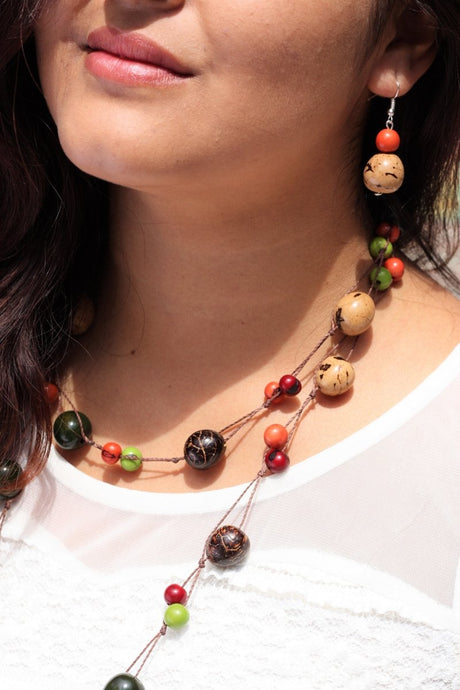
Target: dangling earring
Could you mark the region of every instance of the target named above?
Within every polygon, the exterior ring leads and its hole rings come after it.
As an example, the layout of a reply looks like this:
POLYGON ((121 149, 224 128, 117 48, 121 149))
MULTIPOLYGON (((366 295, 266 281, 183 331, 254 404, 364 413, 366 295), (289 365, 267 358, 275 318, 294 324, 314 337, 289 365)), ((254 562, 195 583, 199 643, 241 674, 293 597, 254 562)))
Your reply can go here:
POLYGON ((404 167, 400 157, 392 153, 398 149, 400 142, 400 138, 397 132, 393 128, 393 121, 395 110, 396 99, 399 95, 400 87, 399 82, 396 82, 397 88, 395 96, 391 99, 391 103, 387 115, 386 128, 379 131, 376 137, 376 146, 379 152, 371 157, 366 164, 363 174, 363 179, 365 186, 377 196, 384 194, 389 194, 398 190, 402 184, 404 179, 404 167))

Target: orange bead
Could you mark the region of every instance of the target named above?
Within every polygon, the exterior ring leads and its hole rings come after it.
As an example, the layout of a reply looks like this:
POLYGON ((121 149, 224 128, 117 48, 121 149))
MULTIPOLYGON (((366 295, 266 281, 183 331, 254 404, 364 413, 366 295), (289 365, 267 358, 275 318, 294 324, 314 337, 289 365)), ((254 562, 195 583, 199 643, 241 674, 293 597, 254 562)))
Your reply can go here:
POLYGON ((396 151, 399 147, 400 143, 400 139, 399 135, 396 131, 392 129, 387 128, 378 132, 377 136, 375 141, 377 149, 382 152, 392 152, 396 151))
POLYGON ((400 235, 400 230, 398 226, 385 222, 380 223, 376 230, 376 234, 379 236, 382 236, 386 238, 393 244, 399 239, 400 235))
POLYGON ((266 399, 270 399, 272 404, 278 404, 283 400, 284 396, 280 395, 272 399, 272 397, 276 391, 279 391, 279 382, 275 381, 271 381, 265 386, 264 393, 266 399))
POLYGON ((401 279, 404 273, 405 266, 402 260, 396 257, 391 257, 384 262, 383 266, 388 270, 392 277, 394 281, 402 280, 401 279))
POLYGON ((57 402, 59 395, 59 391, 56 385, 49 382, 44 385, 45 395, 49 404, 51 405, 57 402))
POLYGON ((287 441, 288 437, 288 430, 283 426, 279 424, 272 424, 265 429, 264 436, 264 440, 266 445, 270 448, 278 450, 284 447, 287 441))
POLYGON ((116 464, 120 457, 122 453, 122 449, 120 445, 114 442, 107 442, 103 447, 101 454, 102 458, 106 463, 111 464, 116 464))

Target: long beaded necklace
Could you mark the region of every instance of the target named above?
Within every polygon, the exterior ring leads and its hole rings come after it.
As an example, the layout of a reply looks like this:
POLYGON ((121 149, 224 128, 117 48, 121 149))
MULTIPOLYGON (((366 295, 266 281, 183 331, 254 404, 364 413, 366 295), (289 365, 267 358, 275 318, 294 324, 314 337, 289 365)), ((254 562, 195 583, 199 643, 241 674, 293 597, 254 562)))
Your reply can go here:
MULTIPOLYGON (((247 425, 287 397, 299 396, 305 384, 302 375, 307 365, 332 335, 341 335, 337 344, 329 347, 325 357, 314 370, 313 376, 309 377, 311 388, 295 412, 284 425, 270 423, 263 435, 265 446, 261 468, 213 528, 206 539, 196 567, 181 584, 168 584, 163 595, 167 605, 160 629, 148 642, 124 672, 113 677, 103 690, 146 690, 138 676, 160 640, 169 630, 183 627, 189 620, 188 604, 207 561, 217 567, 227 567, 239 564, 244 560, 250 547, 250 540, 244 530, 249 517, 260 482, 270 475, 286 471, 290 463, 287 450, 297 429, 319 392, 327 396, 340 396, 352 387, 355 376, 354 369, 349 360, 359 336, 370 327, 375 313, 375 297, 389 288, 392 283, 401 279, 404 271, 403 261, 393 255, 393 245, 399 237, 399 228, 389 223, 380 223, 368 249, 375 264, 369 274, 370 287, 367 293, 353 287, 337 304, 333 313, 332 325, 312 350, 291 373, 285 374, 277 381, 269 382, 264 391, 264 401, 257 407, 218 431, 203 429, 193 433, 185 440, 183 455, 168 458, 144 457, 138 448, 131 446, 122 449, 118 443, 110 441, 102 445, 92 439, 92 425, 87 416, 76 408, 63 390, 53 383, 47 383, 44 390, 51 405, 61 397, 72 408, 59 414, 53 425, 54 442, 65 451, 78 449, 85 445, 98 448, 104 462, 110 465, 119 463, 126 472, 138 472, 144 463, 159 462, 186 463, 195 470, 205 470, 217 464, 228 452, 228 442, 247 425), (237 507, 242 507, 237 524, 231 524, 228 520, 237 507)), ((22 471, 18 462, 8 462, 0 467, 0 497, 6 501, 0 516, 0 531, 13 499, 21 492, 14 486, 22 471)))

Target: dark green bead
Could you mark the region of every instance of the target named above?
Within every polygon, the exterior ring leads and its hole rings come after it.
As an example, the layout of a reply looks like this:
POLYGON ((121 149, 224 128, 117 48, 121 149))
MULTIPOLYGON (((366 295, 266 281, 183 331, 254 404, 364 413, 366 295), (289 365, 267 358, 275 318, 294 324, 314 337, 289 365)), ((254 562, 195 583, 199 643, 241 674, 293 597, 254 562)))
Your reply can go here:
POLYGON ((9 460, 11 461, 6 461, 0 465, 0 499, 11 499, 18 495, 23 490, 15 488, 16 483, 22 473, 22 468, 17 462, 9 460))
POLYGON ((144 685, 136 678, 130 674, 124 673, 114 677, 105 687, 104 690, 145 690, 144 685))
MULTIPOLYGON (((53 427, 53 433, 56 444, 66 450, 73 450, 81 447, 86 443, 82 437, 79 421, 77 415, 74 411, 65 411, 56 418, 53 427)), ((78 412, 85 433, 88 438, 91 434, 92 430, 91 422, 82 412, 78 412)))
POLYGON ((376 266, 371 271, 369 277, 371 284, 379 291, 384 291, 388 289, 391 285, 393 280, 391 275, 389 271, 384 267, 380 267, 376 266))

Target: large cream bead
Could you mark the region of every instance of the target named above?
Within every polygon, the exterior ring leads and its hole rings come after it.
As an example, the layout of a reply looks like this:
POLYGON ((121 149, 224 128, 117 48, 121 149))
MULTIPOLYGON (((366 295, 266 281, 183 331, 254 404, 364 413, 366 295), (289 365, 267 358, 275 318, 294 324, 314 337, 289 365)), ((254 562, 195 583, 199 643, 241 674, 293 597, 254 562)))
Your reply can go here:
POLYGON ((322 393, 329 396, 335 396, 343 394, 350 389, 354 382, 355 374, 353 367, 348 361, 339 356, 328 356, 321 364, 315 375, 316 383, 322 393))
POLYGON ((366 164, 363 174, 364 185, 371 191, 378 194, 387 194, 392 193, 398 190, 402 184, 404 179, 404 167, 402 161, 397 155, 388 153, 377 153, 366 164))
POLYGON ((88 296, 83 296, 78 303, 73 315, 71 329, 71 334, 74 336, 78 336, 82 335, 88 331, 94 321, 95 313, 95 309, 93 301, 88 296))
POLYGON ((370 326, 374 317, 375 311, 375 304, 372 298, 366 293, 357 291, 345 295, 337 304, 335 314, 335 322, 338 328, 346 335, 355 336, 360 334, 367 330, 370 326))

